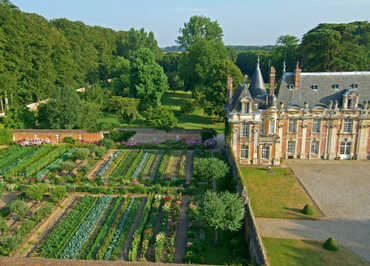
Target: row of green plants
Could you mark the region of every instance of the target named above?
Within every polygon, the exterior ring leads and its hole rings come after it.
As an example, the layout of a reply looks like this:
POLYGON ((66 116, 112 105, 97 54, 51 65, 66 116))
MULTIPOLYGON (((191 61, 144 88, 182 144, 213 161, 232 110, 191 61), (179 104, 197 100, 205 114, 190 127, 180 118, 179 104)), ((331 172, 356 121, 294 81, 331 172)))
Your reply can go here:
POLYGON ((121 162, 125 157, 127 151, 120 150, 117 156, 115 157, 110 165, 110 166, 105 172, 103 176, 108 177, 111 175, 116 168, 121 162))
POLYGON ((132 162, 132 163, 125 174, 124 173, 124 178, 127 180, 131 180, 133 179, 133 175, 135 171, 139 165, 139 164, 143 158, 145 153, 144 152, 142 149, 137 155, 132 162))
POLYGON ((127 152, 125 157, 116 168, 113 172, 109 178, 110 183, 118 183, 118 184, 122 183, 123 177, 127 175, 126 174, 130 167, 132 166, 135 159, 138 155, 139 154, 138 151, 131 150, 127 152))
POLYGON ((72 210, 60 221, 58 225, 53 228, 53 229, 48 235, 45 242, 43 244, 40 249, 40 253, 41 257, 50 258, 55 258, 59 257, 59 254, 63 251, 65 246, 74 233, 79 227, 79 225, 83 222, 84 218, 95 205, 97 198, 92 196, 87 195, 79 200, 76 206, 73 206, 72 210))
POLYGON ((2 175, 9 175, 10 173, 14 173, 17 168, 20 165, 22 165, 22 162, 32 157, 35 152, 37 152, 37 147, 26 147, 21 150, 16 151, 12 154, 9 154, 9 157, 13 159, 9 160, 3 160, 8 162, 7 163, 7 164, 2 167, 0 171, 1 176, 2 175))
POLYGON ((150 179, 151 171, 152 167, 153 168, 157 158, 158 154, 153 152, 148 152, 148 157, 143 166, 139 174, 138 175, 138 179, 141 181, 150 179))
POLYGON ((101 196, 98 200, 94 207, 90 211, 88 215, 84 218, 82 223, 67 244, 62 252, 59 257, 63 259, 71 259, 76 258, 80 250, 83 246, 89 237, 92 231, 105 210, 109 205, 113 197, 105 196, 101 196))
POLYGON ((165 197, 164 202, 162 208, 162 212, 159 231, 156 236, 155 241, 154 248, 155 262, 161 262, 163 255, 163 250, 165 246, 166 240, 167 242, 166 235, 167 229, 167 225, 170 213, 172 201, 172 197, 165 197))
POLYGON ((5 256, 8 255, 18 247, 31 231, 34 228, 44 219, 50 215, 56 203, 51 202, 47 202, 42 206, 28 218, 23 220, 19 228, 16 229, 13 234, 6 235, 2 235, 0 239, 0 254, 5 256))
POLYGON ((15 160, 27 151, 27 149, 25 149, 18 145, 12 145, 5 149, 0 150, 2 151, 0 155, 0 169, 8 165, 14 160, 15 160))

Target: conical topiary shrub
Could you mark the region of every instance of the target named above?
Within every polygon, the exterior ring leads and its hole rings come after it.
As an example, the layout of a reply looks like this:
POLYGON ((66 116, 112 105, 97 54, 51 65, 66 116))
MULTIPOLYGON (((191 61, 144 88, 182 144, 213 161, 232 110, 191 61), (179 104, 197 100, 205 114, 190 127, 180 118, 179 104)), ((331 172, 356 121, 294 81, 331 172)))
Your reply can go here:
POLYGON ((307 204, 306 204, 302 210, 302 213, 306 215, 313 215, 313 210, 311 206, 307 204))
POLYGON ((330 238, 327 239, 323 245, 324 248, 328 250, 335 251, 339 250, 339 246, 336 240, 335 239, 330 237, 330 238))

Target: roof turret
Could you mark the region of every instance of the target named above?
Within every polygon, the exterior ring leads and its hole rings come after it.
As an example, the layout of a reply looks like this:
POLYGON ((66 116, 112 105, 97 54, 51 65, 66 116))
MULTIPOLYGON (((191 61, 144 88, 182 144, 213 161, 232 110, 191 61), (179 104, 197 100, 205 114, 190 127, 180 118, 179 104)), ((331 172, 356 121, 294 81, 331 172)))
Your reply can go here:
POLYGON ((258 57, 257 65, 256 69, 253 75, 251 83, 249 90, 253 98, 258 98, 265 97, 267 94, 264 81, 263 78, 260 68, 260 61, 258 57))

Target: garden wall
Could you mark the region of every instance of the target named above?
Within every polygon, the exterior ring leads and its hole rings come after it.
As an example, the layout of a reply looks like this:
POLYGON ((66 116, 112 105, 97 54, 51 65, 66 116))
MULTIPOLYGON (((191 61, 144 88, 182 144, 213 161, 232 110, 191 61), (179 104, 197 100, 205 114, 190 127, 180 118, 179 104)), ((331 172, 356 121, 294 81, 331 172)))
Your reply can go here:
POLYGON ((122 128, 117 128, 116 130, 130 131, 134 131, 137 133, 128 140, 134 141, 138 144, 157 144, 168 141, 182 140, 186 141, 187 140, 194 140, 196 141, 201 140, 201 130, 187 130, 175 129, 167 132, 163 130, 149 129, 122 128))
POLYGON ((245 215, 244 219, 245 225, 245 239, 247 243, 249 248, 249 252, 253 262, 258 265, 269 265, 267 258, 266 251, 261 238, 256 222, 253 211, 251 207, 247 190, 242 183, 241 174, 239 166, 236 162, 234 156, 227 145, 226 151, 228 156, 229 164, 231 165, 234 178, 236 179, 238 184, 237 189, 239 194, 243 199, 245 203, 245 215))
POLYGON ((38 129, 26 129, 24 130, 13 130, 13 141, 22 141, 28 139, 28 140, 35 139, 48 139, 51 141, 58 143, 63 141, 65 137, 71 137, 76 140, 84 141, 89 142, 97 142, 103 139, 103 132, 89 132, 85 130, 60 130, 38 129))

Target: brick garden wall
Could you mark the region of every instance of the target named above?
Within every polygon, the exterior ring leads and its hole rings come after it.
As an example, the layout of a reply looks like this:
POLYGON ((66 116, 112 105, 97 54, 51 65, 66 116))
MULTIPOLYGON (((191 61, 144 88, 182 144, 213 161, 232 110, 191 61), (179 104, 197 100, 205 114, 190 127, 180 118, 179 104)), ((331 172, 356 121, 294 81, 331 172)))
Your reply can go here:
POLYGON ((25 130, 13 130, 13 141, 22 141, 26 139, 47 139, 58 143, 63 141, 65 137, 71 137, 76 140, 91 142, 97 142, 103 139, 103 132, 90 132, 83 130, 54 130, 32 129, 27 129, 25 130))

